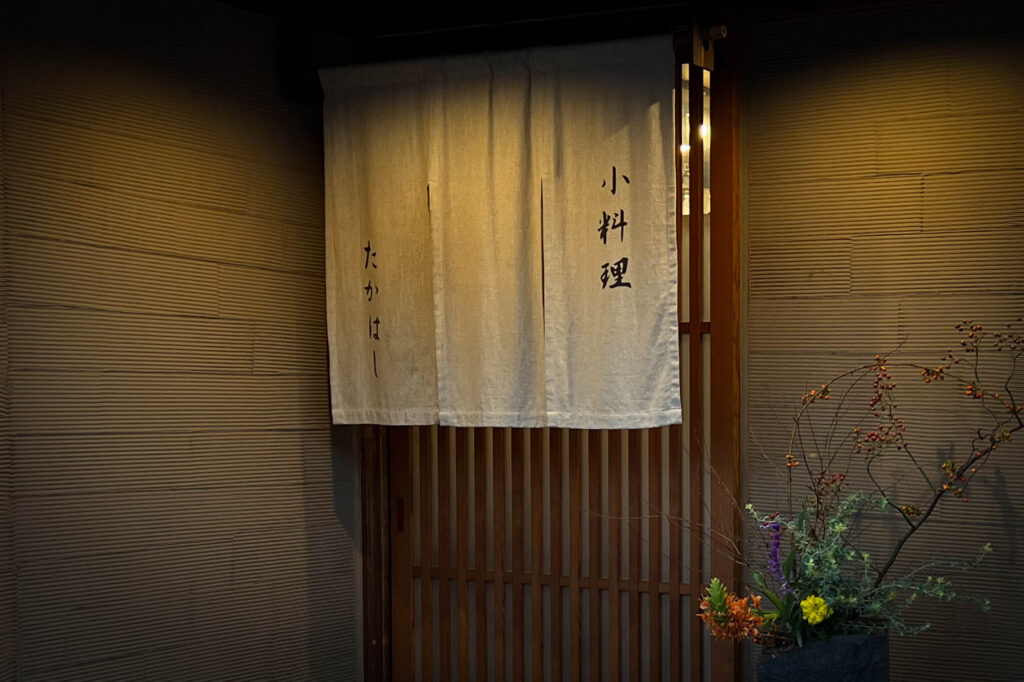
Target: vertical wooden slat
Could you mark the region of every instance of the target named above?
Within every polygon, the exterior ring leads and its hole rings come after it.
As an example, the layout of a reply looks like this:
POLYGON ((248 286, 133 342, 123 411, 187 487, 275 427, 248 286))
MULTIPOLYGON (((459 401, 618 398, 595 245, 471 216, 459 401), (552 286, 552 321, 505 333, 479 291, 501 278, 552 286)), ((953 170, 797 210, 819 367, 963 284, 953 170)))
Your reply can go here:
POLYGON ((442 680, 450 679, 452 671, 451 646, 450 568, 451 564, 450 535, 450 499, 449 444, 452 433, 452 427, 439 427, 437 458, 438 482, 437 488, 438 500, 438 561, 439 623, 439 669, 442 680))
POLYGON ((628 432, 628 478, 629 550, 629 647, 630 679, 636 682, 640 677, 640 603, 639 594, 641 563, 640 559, 641 497, 642 492, 641 467, 641 431, 635 429, 628 432))
POLYGON ((390 497, 391 534, 392 616, 392 637, 393 679, 407 681, 413 680, 415 644, 412 569, 413 531, 409 518, 412 512, 412 441, 409 427, 389 428, 390 485, 392 489, 390 497))
MULTIPOLYGON (((717 474, 710 496, 712 529, 716 537, 729 538, 738 536, 741 527, 740 510, 736 502, 740 497, 740 370, 739 327, 740 304, 739 173, 739 81, 736 37, 734 32, 728 42, 718 41, 717 46, 711 108, 711 127, 716 132, 711 148, 711 184, 714 189, 711 196, 710 293, 711 318, 714 326, 714 341, 711 345, 710 369, 711 403, 709 413, 711 439, 711 467, 717 474)), ((739 678, 740 668, 736 643, 714 642, 712 676, 715 682, 739 678)), ((710 573, 739 590, 739 556, 731 554, 733 547, 724 547, 722 551, 712 551, 710 573)))
POLYGON ((421 571, 421 629, 420 636, 422 681, 427 682, 433 681, 433 599, 432 580, 430 576, 433 563, 432 496, 432 448, 431 427, 420 427, 419 451, 420 459, 420 493, 421 571))
POLYGON ((379 448, 376 463, 377 472, 376 476, 379 483, 379 493, 376 501, 377 513, 377 532, 380 551, 379 561, 381 597, 380 618, 382 669, 383 679, 391 680, 392 675, 391 628, 391 563, 390 559, 391 545, 389 539, 390 531, 390 489, 388 473, 387 433, 381 426, 374 429, 379 448))
POLYGON ((376 466, 379 485, 379 493, 377 501, 378 514, 377 518, 380 550, 379 568, 381 575, 380 583, 381 593, 380 620, 382 667, 383 679, 392 680, 392 652, 391 648, 392 614, 391 606, 392 592, 391 559, 391 544, 389 540, 391 531, 390 501, 391 501, 389 470, 388 436, 386 430, 382 427, 375 428, 379 450, 376 466))
POLYGON ((474 565, 477 577, 475 581, 476 616, 475 621, 476 679, 481 682, 487 679, 487 583, 483 577, 487 567, 486 557, 487 537, 487 503, 486 486, 487 446, 490 439, 490 429, 479 427, 474 430, 474 488, 475 556, 474 565))
POLYGON ((661 497, 662 482, 661 471, 662 429, 656 428, 649 431, 648 455, 649 486, 648 497, 649 538, 649 565, 648 576, 650 585, 649 608, 650 678, 652 682, 660 682, 662 668, 661 637, 661 601, 659 588, 661 579, 661 530, 662 526, 661 497))
POLYGON ((609 436, 609 488, 608 492, 609 502, 609 587, 609 656, 610 680, 617 682, 621 679, 621 618, 620 614, 621 536, 622 523, 621 496, 621 477, 622 431, 610 431, 609 436))
POLYGON ((512 431, 512 446, 511 450, 512 464, 511 474, 512 478, 511 484, 513 523, 512 554, 509 563, 513 572, 513 636, 512 679, 518 681, 524 679, 524 648, 523 644, 525 611, 522 575, 525 570, 524 559, 524 538, 523 499, 525 444, 525 432, 519 428, 512 431))
POLYGON ((601 555, 601 524, 602 432, 597 430, 588 432, 589 486, 589 526, 590 540, 588 561, 590 584, 589 599, 590 603, 589 646, 590 678, 600 680, 601 668, 601 658, 600 653, 603 647, 601 639, 601 590, 597 587, 602 576, 601 555))
POLYGON ((363 580, 364 635, 363 648, 365 675, 368 680, 384 679, 384 630, 383 613, 385 609, 386 587, 383 562, 383 518, 381 513, 383 480, 382 471, 383 448, 381 431, 375 426, 365 426, 360 429, 359 442, 362 485, 363 580))
POLYGON ((493 436, 493 513, 494 523, 493 532, 494 602, 493 632, 494 644, 494 682, 505 682, 506 649, 505 644, 506 622, 505 591, 505 494, 507 450, 506 443, 507 429, 495 429, 493 436))
POLYGON ((387 433, 382 427, 365 426, 360 429, 360 447, 362 481, 363 551, 364 665, 366 678, 370 680, 391 679, 392 660, 390 642, 392 595, 390 549, 390 497, 388 469, 387 433))
MULTIPOLYGON (((682 554, 681 528, 674 528, 670 536, 670 564, 671 582, 669 623, 670 635, 670 680, 682 680, 682 618, 680 593, 682 554)), ((684 302, 688 302, 684 276, 688 269, 689 263, 683 260, 684 229, 689 228, 684 223, 683 155, 675 154, 675 169, 677 281, 677 309, 681 323, 689 324, 689 320, 683 320, 684 302)), ((682 524, 682 498, 683 488, 681 463, 683 456, 684 436, 681 425, 673 425, 670 429, 670 489, 669 494, 670 516, 677 523, 682 524)), ((677 47, 675 70, 675 142, 674 149, 681 148, 684 141, 689 142, 689 131, 684 129, 684 104, 689 102, 689 92, 684 90, 683 61, 677 47)), ((680 357, 682 357, 682 344, 688 342, 688 338, 680 334, 680 357)), ((684 401, 681 408, 688 409, 684 401)), ((690 676, 694 682, 700 678, 690 676)))
POLYGON ((570 610, 570 623, 569 656, 571 681, 580 682, 581 599, 579 579, 582 571, 580 508, 581 510, 581 472, 583 453, 583 433, 576 430, 573 434, 573 445, 570 449, 569 470, 569 479, 570 583, 569 588, 570 610))
POLYGON ((685 527, 683 523, 683 482, 682 478, 683 434, 681 425, 669 426, 669 515, 672 520, 670 538, 669 562, 670 580, 669 624, 670 636, 670 680, 682 680, 682 636, 681 591, 683 554, 682 549, 682 534, 685 527))
MULTIPOLYGON (((553 430, 550 442, 550 488, 551 492, 550 511, 551 537, 550 550, 551 580, 551 681, 556 682, 562 679, 562 638, 563 624, 561 579, 563 574, 562 555, 563 540, 562 533, 564 502, 562 492, 562 459, 563 454, 561 430, 553 430)), ((571 460, 573 454, 573 448, 570 444, 568 455, 571 460)))
MULTIPOLYGON (((700 134, 700 127, 703 122, 703 70, 691 65, 689 77, 689 105, 690 121, 689 140, 691 150, 690 161, 689 272, 689 310, 690 314, 689 359, 690 435, 689 433, 691 508, 691 585, 699 589, 702 580, 703 534, 703 435, 702 403, 703 369, 702 336, 700 328, 702 317, 703 265, 703 141, 700 134)), ((686 615, 691 621, 691 679, 699 680, 702 672, 703 629, 694 609, 694 613, 686 615)))
POLYGON ((543 522, 543 445, 546 429, 531 429, 530 434, 531 476, 531 529, 530 533, 531 581, 531 640, 532 680, 538 681, 543 679, 543 622, 541 577, 543 570, 542 534, 543 522))
POLYGON ((456 428, 455 433, 455 444, 456 490, 455 509, 457 536, 457 611, 456 615, 458 679, 463 682, 469 678, 469 604, 467 571, 469 559, 469 537, 468 525, 470 492, 468 479, 469 451, 469 428, 456 428))

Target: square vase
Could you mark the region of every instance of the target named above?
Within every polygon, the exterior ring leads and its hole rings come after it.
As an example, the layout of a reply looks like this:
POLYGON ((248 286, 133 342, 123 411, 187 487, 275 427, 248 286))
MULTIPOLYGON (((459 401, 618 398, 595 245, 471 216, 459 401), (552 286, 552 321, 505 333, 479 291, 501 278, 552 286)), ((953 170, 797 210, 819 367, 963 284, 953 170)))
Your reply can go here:
POLYGON ((887 682, 889 678, 889 659, 888 636, 884 634, 851 634, 834 636, 826 640, 809 642, 803 648, 793 647, 783 651, 774 651, 769 648, 763 649, 757 668, 757 682, 781 682, 823 680, 834 682, 887 682))

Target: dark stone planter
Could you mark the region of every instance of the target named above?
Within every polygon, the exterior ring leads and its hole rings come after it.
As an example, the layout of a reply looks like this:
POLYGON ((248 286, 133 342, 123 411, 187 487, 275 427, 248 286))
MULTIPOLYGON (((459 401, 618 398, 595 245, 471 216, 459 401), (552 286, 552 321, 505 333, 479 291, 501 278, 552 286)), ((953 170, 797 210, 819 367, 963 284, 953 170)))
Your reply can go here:
POLYGON ((814 680, 828 680, 832 682, 889 682, 889 660, 888 637, 884 634, 836 635, 828 640, 811 642, 802 648, 792 648, 782 651, 765 648, 758 663, 757 674, 758 682, 810 682, 814 680))

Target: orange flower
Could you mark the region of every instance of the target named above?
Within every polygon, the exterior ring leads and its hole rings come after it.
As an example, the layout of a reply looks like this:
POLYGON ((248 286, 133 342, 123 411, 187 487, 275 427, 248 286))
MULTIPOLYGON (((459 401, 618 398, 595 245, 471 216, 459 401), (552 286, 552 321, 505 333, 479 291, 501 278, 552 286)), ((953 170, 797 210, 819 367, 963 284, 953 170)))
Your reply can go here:
POLYGON ((725 611, 715 611, 706 598, 700 602, 700 616, 713 636, 717 638, 739 641, 748 637, 757 637, 759 628, 763 623, 763 618, 759 613, 761 597, 753 595, 741 598, 731 593, 726 596, 725 611))

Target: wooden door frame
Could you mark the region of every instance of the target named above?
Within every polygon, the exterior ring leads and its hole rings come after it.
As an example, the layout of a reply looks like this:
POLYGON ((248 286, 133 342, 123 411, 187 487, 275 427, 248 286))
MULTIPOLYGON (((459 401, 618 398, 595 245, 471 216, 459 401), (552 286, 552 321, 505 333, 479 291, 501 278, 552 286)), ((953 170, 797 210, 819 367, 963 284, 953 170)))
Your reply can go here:
MULTIPOLYGON (((709 504, 713 536, 739 539, 741 525, 739 500, 741 486, 740 435, 740 229, 739 80, 737 41, 734 34, 715 45, 710 124, 715 136, 711 147, 710 288, 711 322, 701 322, 702 238, 703 167, 690 175, 698 181, 691 185, 691 217, 683 224, 681 192, 677 192, 677 244, 683 229, 690 230, 690 261, 678 270, 690 276, 690 318, 680 321, 680 335, 690 333, 690 397, 703 395, 702 343, 714 333, 707 381, 715 387, 710 396, 709 428, 711 448, 704 448, 700 400, 690 400, 691 433, 685 437, 691 456, 692 519, 702 519, 704 505, 709 504), (710 490, 704 492, 702 482, 705 453, 713 474, 710 490)), ((405 510, 392 507, 390 484, 395 478, 408 484, 409 472, 391 472, 390 440, 407 438, 408 430, 363 425, 358 438, 361 473, 363 656, 363 672, 365 681, 391 680, 393 659, 392 632, 392 521, 404 532, 405 510)), ((739 680, 741 671, 736 644, 713 641, 711 675, 714 682, 739 680)), ((710 551, 710 573, 736 589, 741 576, 738 557, 722 551, 710 551)), ((691 680, 703 679, 703 629, 694 612, 691 617, 691 680)), ((692 533, 691 557, 704 556, 703 533, 692 533)), ((695 123, 690 129, 691 149, 701 149, 695 123)), ((677 55, 693 49, 693 43, 677 42, 677 55)), ((700 572, 701 561, 695 559, 696 585, 706 582, 700 572)), ((691 89, 691 111, 703 109, 691 89)), ((677 167, 677 180, 681 180, 681 167, 677 167)))
MULTIPOLYGON (((710 126, 714 136, 711 148, 710 304, 713 315, 714 342, 710 351, 710 380, 712 387, 709 416, 711 485, 707 499, 710 508, 712 537, 734 539, 736 548, 741 550, 741 512, 742 470, 740 450, 741 346, 741 252, 740 193, 739 40, 735 26, 729 26, 729 37, 717 42, 715 48, 715 69, 712 76, 711 117, 710 126)), ((735 642, 712 641, 712 682, 739 681, 743 675, 735 642)), ((742 578, 739 556, 725 551, 712 551, 710 557, 710 577, 717 577, 738 592, 742 578)))
MULTIPOLYGON (((690 127, 688 140, 691 151, 703 148, 699 128, 703 120, 703 71, 711 71, 710 122, 713 138, 710 148, 710 270, 708 278, 710 309, 706 321, 703 314, 703 190, 704 162, 701 154, 690 154, 690 219, 683 223, 681 192, 677 192, 677 245, 682 243, 684 229, 689 241, 689 262, 679 262, 679 272, 688 274, 688 319, 679 318, 680 337, 689 345, 689 410, 690 433, 684 436, 690 455, 692 523, 702 521, 705 505, 709 510, 711 528, 691 534, 692 569, 696 574, 693 584, 699 587, 715 576, 736 590, 741 575, 738 553, 727 544, 729 538, 737 551, 741 546, 739 494, 741 489, 740 440, 740 221, 739 88, 738 51, 735 33, 711 44, 706 25, 695 23, 687 39, 677 40, 677 110, 682 110, 682 96, 689 96, 690 127), (681 85, 682 63, 690 64, 689 92, 684 94, 681 85), (702 404, 705 381, 711 386, 709 412, 705 417, 702 404), (703 354, 705 342, 711 345, 708 375, 704 376, 703 354), (705 458, 711 473, 708 490, 704 489, 705 458), (708 555, 709 576, 703 574, 703 556, 708 555), (706 416, 710 442, 703 437, 706 416)), ((741 679, 737 645, 730 642, 712 641, 710 661, 703 661, 705 633, 694 604, 691 620, 691 680, 702 679, 703 668, 709 663, 713 682, 741 679)), ((683 309, 683 280, 680 276, 680 314, 683 309)), ((681 186, 682 171, 677 167, 677 187, 681 186)), ((677 128, 677 141, 683 140, 683 132, 677 128)))

